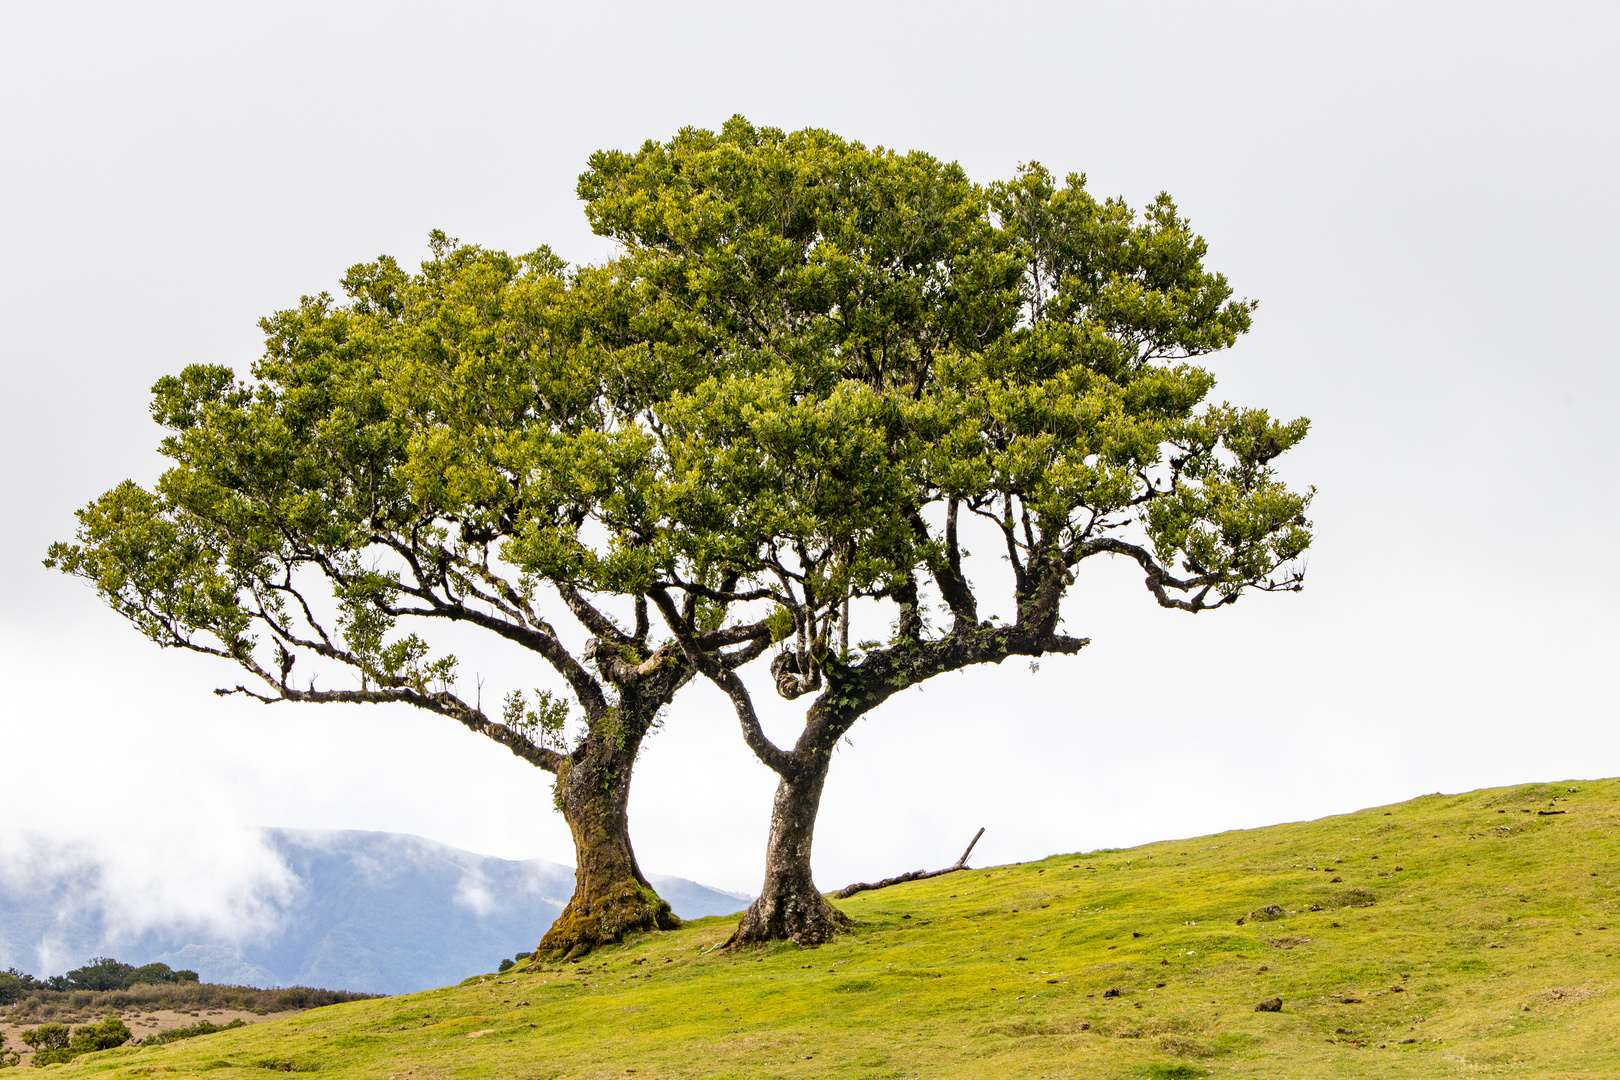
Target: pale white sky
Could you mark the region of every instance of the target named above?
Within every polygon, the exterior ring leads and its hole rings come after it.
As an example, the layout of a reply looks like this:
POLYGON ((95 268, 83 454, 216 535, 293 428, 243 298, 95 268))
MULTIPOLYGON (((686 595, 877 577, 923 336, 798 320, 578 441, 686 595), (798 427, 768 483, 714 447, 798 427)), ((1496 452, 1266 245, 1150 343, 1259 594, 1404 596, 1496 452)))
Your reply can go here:
MULTIPOLYGON (((587 154, 743 114, 762 124, 829 127, 846 136, 955 159, 986 181, 1032 158, 1138 203, 1167 188, 1211 244, 1210 262, 1261 304, 1253 334, 1213 364, 1223 398, 1314 419, 1313 435, 1285 464, 1288 479, 1320 488, 1307 591, 1194 618, 1159 610, 1124 567, 1084 576, 1066 627, 1095 641, 1080 657, 964 673, 904 694, 858 725, 831 771, 815 852, 822 887, 951 862, 982 824, 981 864, 1310 817, 1440 790, 1620 773, 1614 654, 1620 639, 1602 593, 1620 514, 1607 454, 1614 432, 1620 10, 1609 4, 442 4, 0 5, 0 373, 0 506, 0 756, 5 768, 4 826, 93 834, 130 847, 240 824, 409 831, 488 854, 572 861, 546 776, 435 716, 218 700, 230 670, 148 645, 80 585, 39 567, 45 545, 72 533, 72 510, 128 475, 149 483, 161 469, 146 388, 189 362, 249 363, 260 347, 256 320, 384 251, 414 265, 430 228, 514 252, 546 243, 576 262, 603 257, 572 193, 587 154)), ((757 891, 773 778, 742 746, 729 706, 701 685, 685 692, 639 765, 631 821, 644 868, 757 891)), ((464 669, 527 685, 524 668, 463 650, 464 669)))

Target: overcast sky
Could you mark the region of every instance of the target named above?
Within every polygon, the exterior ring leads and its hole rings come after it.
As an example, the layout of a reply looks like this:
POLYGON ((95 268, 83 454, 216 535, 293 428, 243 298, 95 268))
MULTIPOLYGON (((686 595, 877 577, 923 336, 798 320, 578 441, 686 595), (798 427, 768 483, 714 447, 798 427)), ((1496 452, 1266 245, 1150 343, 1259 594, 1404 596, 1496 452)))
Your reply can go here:
MULTIPOLYGON (((1311 438, 1281 462, 1288 481, 1319 488, 1306 590, 1195 617, 1159 609, 1124 566, 1087 571, 1066 610, 1066 629, 1094 640, 1080 656, 959 673, 901 695, 858 724, 832 767, 814 859, 821 887, 950 863, 980 825, 979 864, 1320 816, 1440 790, 1620 774, 1615 618, 1600 584, 1616 552, 1615 422, 1620 9, 1611 4, 437 4, 10 4, 0 7, 0 347, 4 529, 0 536, 0 821, 179 857, 190 834, 203 849, 239 825, 403 830, 496 856, 573 859, 545 775, 441 718, 398 710, 255 704, 210 693, 236 677, 214 662, 156 649, 101 605, 88 588, 39 566, 47 543, 71 536, 74 509, 127 476, 149 484, 161 470, 146 390, 190 362, 248 366, 260 350, 257 318, 335 284, 346 266, 387 252, 414 266, 430 229, 516 252, 546 243, 574 262, 605 258, 573 193, 588 154, 743 115, 760 124, 825 127, 870 144, 929 151, 990 182, 1032 158, 1137 204, 1168 189, 1210 244, 1209 263, 1260 304, 1252 334, 1212 362, 1219 398, 1313 419, 1311 438)), ((631 826, 643 868, 756 892, 774 777, 743 747, 730 707, 705 684, 685 690, 637 767, 631 826)), ((463 670, 522 680, 524 670, 462 650, 463 670)))

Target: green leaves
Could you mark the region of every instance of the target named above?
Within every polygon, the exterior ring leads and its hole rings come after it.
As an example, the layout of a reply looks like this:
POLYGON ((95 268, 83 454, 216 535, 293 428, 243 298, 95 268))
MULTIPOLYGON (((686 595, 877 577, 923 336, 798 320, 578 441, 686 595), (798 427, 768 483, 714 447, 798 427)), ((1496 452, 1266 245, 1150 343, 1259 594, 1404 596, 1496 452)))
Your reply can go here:
MULTIPOLYGON (((456 665, 400 620, 469 619, 545 651, 556 638, 532 605, 546 581, 588 595, 683 591, 688 632, 721 635, 738 596, 772 601, 771 637, 823 652, 851 597, 895 603, 895 646, 933 635, 921 590, 930 582, 964 628, 980 621, 958 521, 998 530, 1015 582, 1012 610, 1049 628, 1076 562, 1107 551, 1150 564, 1153 587, 1233 598, 1246 589, 1297 586, 1286 566, 1309 545, 1308 493, 1291 492, 1273 472, 1276 460, 1306 435, 1307 423, 1206 402, 1215 379, 1193 359, 1231 346, 1255 310, 1204 264, 1207 246, 1164 194, 1139 213, 1033 164, 985 189, 929 154, 870 148, 818 128, 788 133, 734 118, 717 133, 685 128, 667 142, 595 154, 578 187, 594 229, 622 244, 622 256, 604 266, 570 269, 546 247, 518 257, 432 234, 431 257, 412 273, 387 255, 347 270, 341 298, 318 293, 264 319, 265 351, 244 381, 223 365, 194 365, 154 385, 152 406, 172 465, 150 492, 125 483, 81 511, 77 542, 52 546, 47 563, 91 581, 113 607, 155 640, 232 655, 282 691, 296 652, 347 664, 367 686, 448 693, 456 665), (265 630, 276 652, 254 658, 265 630)), ((591 676, 555 646, 552 661, 587 699, 591 676)), ((576 602, 595 635, 619 632, 576 602)))
POLYGON ((1271 472, 1271 462, 1305 435, 1306 425, 1204 404, 1215 379, 1189 360, 1230 346, 1250 327, 1254 302, 1235 299, 1226 278, 1204 267, 1207 246, 1164 193, 1138 214, 1120 199, 1095 199, 1077 174, 1060 183, 1038 163, 984 190, 925 155, 872 150, 817 129, 788 133, 733 118, 718 134, 687 128, 667 143, 595 155, 579 189, 594 229, 626 245, 618 270, 645 312, 639 340, 657 355, 708 355, 713 373, 699 385, 676 388, 657 407, 660 454, 645 504, 669 529, 646 547, 658 567, 716 567, 772 589, 785 573, 829 604, 850 592, 900 598, 918 571, 939 576, 961 553, 930 508, 960 505, 998 521, 1025 596, 1101 548, 1092 541, 1125 537, 1165 561, 1154 579, 1176 589, 1175 565, 1193 568, 1190 587, 1228 596, 1261 586, 1309 544, 1308 494, 1291 493, 1271 472))
POLYGON ((504 699, 502 721, 506 727, 519 732, 543 746, 552 746, 560 750, 565 749, 565 733, 569 710, 567 703, 545 690, 535 689, 535 705, 529 709, 522 691, 514 691, 504 699))
POLYGON ((208 531, 154 494, 127 480, 78 513, 78 542, 51 544, 45 565, 91 582, 111 607, 160 645, 180 645, 202 630, 212 635, 227 654, 234 655, 252 645, 248 634, 249 616, 236 599, 243 569, 232 570, 208 531))
POLYGON ((858 378, 877 388, 926 378, 926 358, 963 330, 983 330, 974 317, 985 289, 996 285, 980 264, 974 242, 990 236, 978 193, 959 168, 923 154, 872 150, 817 128, 792 133, 754 127, 738 116, 717 134, 686 128, 667 144, 647 143, 635 154, 605 151, 594 155, 578 187, 594 229, 625 244, 623 272, 640 285, 648 312, 664 320, 664 347, 682 345, 708 353, 709 365, 721 371, 791 370, 798 388, 826 391, 841 378, 858 378), (952 277, 951 263, 979 272, 952 277))

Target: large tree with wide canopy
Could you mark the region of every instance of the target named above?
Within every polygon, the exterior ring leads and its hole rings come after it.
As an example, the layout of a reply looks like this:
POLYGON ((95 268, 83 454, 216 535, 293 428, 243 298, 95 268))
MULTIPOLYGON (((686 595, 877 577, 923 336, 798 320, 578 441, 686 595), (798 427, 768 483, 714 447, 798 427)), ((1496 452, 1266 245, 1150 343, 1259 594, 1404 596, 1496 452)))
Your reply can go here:
POLYGON ((699 672, 727 694, 749 748, 778 775, 763 888, 734 939, 823 941, 845 920, 816 890, 810 869, 814 824, 834 747, 854 723, 899 691, 966 666, 1080 651, 1087 641, 1062 629, 1080 563, 1106 556, 1136 565, 1156 603, 1190 613, 1221 608, 1248 592, 1298 590, 1310 495, 1285 488, 1271 465, 1308 427, 1207 400, 1215 380, 1192 359, 1231 346, 1254 310, 1203 264, 1205 245, 1164 195, 1140 214, 1032 165, 988 188, 929 155, 872 149, 821 130, 785 133, 734 118, 718 134, 689 128, 667 143, 594 155, 579 187, 593 228, 622 245, 611 263, 571 271, 545 249, 517 258, 433 236, 433 256, 413 275, 387 257, 349 270, 341 303, 322 293, 265 320, 267 349, 245 381, 223 366, 192 366, 153 387, 171 467, 151 491, 125 482, 81 511, 77 541, 53 546, 48 562, 92 582, 113 608, 157 642, 235 662, 251 678, 220 690, 270 702, 407 704, 448 717, 555 775, 556 801, 576 839, 576 893, 540 948, 555 957, 676 921, 636 866, 626 802, 636 754, 673 696, 699 672), (487 708, 437 634, 451 625, 537 656, 553 687, 487 708), (766 685, 785 699, 811 698, 800 735, 790 748, 767 739, 745 666, 776 646, 766 685))
MULTIPOLYGON (((217 693, 247 695, 267 703, 406 704, 446 717, 555 776, 555 802, 570 827, 576 847, 576 893, 538 947, 549 956, 577 955, 632 931, 675 927, 679 922, 640 872, 629 837, 627 807, 631 775, 641 744, 693 670, 679 646, 657 642, 642 581, 645 558, 620 525, 645 521, 641 505, 659 467, 649 412, 660 398, 690 385, 677 371, 622 364, 613 346, 627 295, 610 269, 570 272, 547 249, 514 258, 433 235, 433 256, 413 275, 388 258, 353 267, 343 279, 344 302, 321 293, 262 321, 267 346, 245 382, 225 365, 193 365, 153 387, 152 415, 170 431, 161 448, 173 463, 151 490, 126 480, 81 511, 76 542, 53 545, 47 563, 91 582, 114 609, 157 643, 234 662, 250 678, 217 693), (467 689, 458 658, 434 642, 453 626, 504 642, 539 660, 554 689, 511 691, 486 704, 480 679, 467 689), (584 646, 570 649, 557 617, 572 619, 584 646)), ((727 605, 687 593, 674 613, 710 661, 727 669, 762 654, 771 639, 765 622, 721 628, 727 605)))
POLYGON ((1310 494, 1291 491, 1274 476, 1272 461, 1306 435, 1307 421, 1276 422, 1263 411, 1207 403, 1215 379, 1191 359, 1229 347, 1249 327, 1253 307, 1203 264, 1206 246, 1164 194, 1139 215, 1120 199, 1095 200, 1077 175, 1060 184, 1038 164, 985 189, 926 154, 871 150, 825 132, 755 128, 738 117, 717 134, 692 129, 633 153, 598 153, 580 185, 595 227, 625 245, 620 272, 637 283, 654 354, 704 348, 725 359, 702 385, 674 397, 662 412, 674 494, 669 525, 709 574, 736 582, 703 594, 717 603, 774 603, 785 646, 771 665, 775 692, 788 699, 815 693, 795 744, 781 748, 765 736, 748 680, 713 656, 678 617, 679 589, 693 586, 677 560, 646 586, 693 664, 730 696, 751 750, 779 776, 762 890, 735 939, 822 941, 844 921, 812 883, 811 854, 815 818, 834 747, 854 723, 896 693, 946 672, 1016 656, 1077 653, 1088 641, 1062 632, 1062 607, 1081 563, 1104 556, 1135 564, 1158 605, 1193 613, 1226 607, 1248 592, 1298 590, 1310 494), (883 629, 882 640, 850 642, 851 624, 883 629))

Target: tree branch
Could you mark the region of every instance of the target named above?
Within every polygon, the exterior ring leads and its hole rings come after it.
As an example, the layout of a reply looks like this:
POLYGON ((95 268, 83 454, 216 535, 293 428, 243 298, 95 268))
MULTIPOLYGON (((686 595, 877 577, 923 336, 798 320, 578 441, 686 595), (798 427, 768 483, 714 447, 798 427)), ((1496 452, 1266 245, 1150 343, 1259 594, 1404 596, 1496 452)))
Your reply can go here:
MULTIPOLYGON (((935 557, 928 560, 929 571, 958 624, 975 625, 978 621, 976 601, 970 585, 962 572, 957 524, 958 500, 948 499, 945 538, 945 560, 935 557)), ((930 540, 926 523, 917 508, 908 506, 906 512, 914 534, 925 547, 930 540)))
POLYGON ((614 622, 588 602, 575 586, 568 582, 554 581, 553 585, 569 609, 585 628, 596 637, 609 639, 620 645, 633 645, 633 639, 622 631, 614 622))
MULTIPOLYGON (((1240 593, 1235 591, 1221 595, 1215 603, 1204 602, 1211 589, 1223 581, 1218 575, 1199 575, 1186 579, 1177 578, 1158 563, 1146 549, 1114 538, 1099 537, 1076 546, 1071 554, 1069 566, 1093 554, 1106 553, 1122 555, 1135 561, 1146 571, 1145 585, 1162 607, 1192 612, 1216 609, 1234 603, 1240 593), (1182 592, 1198 590, 1190 601, 1169 595, 1167 588, 1182 592)), ((1279 586, 1253 585, 1271 591, 1279 586)))
POLYGON ((301 691, 282 686, 277 696, 265 696, 239 685, 230 689, 215 689, 216 695, 227 696, 240 693, 267 704, 289 701, 312 703, 357 703, 361 704, 406 703, 456 720, 468 729, 508 748, 516 756, 553 774, 557 773, 565 760, 564 756, 549 748, 537 745, 519 732, 489 720, 483 713, 447 692, 426 693, 410 688, 398 688, 350 691, 301 691))
POLYGON ((793 755, 778 748, 764 733, 747 687, 736 673, 712 654, 702 649, 680 616, 674 602, 663 588, 655 588, 648 592, 693 667, 708 678, 730 698, 742 729, 744 741, 760 761, 784 778, 790 778, 797 770, 793 755))
POLYGON ((972 850, 986 829, 981 826, 960 858, 950 867, 933 871, 914 871, 878 881, 874 883, 854 883, 829 895, 836 899, 845 899, 860 892, 885 888, 900 883, 937 877, 967 868, 966 861, 972 850))

